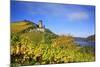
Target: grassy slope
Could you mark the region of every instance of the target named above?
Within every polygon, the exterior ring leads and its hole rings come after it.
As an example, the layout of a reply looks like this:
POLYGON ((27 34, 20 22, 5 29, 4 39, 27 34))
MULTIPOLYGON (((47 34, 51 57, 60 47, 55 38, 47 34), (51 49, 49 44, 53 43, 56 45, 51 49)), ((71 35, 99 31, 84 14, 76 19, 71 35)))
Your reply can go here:
POLYGON ((33 25, 29 22, 23 21, 19 21, 21 22, 17 22, 11 23, 11 32, 17 33, 15 32, 20 32, 30 27, 34 27, 34 25, 33 25))
MULTIPOLYGON (((27 32, 21 33, 22 38, 23 37, 27 37, 31 39, 30 40, 34 41, 35 43, 39 42, 43 40, 43 36, 46 36, 45 38, 48 39, 48 38, 51 39, 56 37, 57 35, 50 31, 49 29, 45 29, 45 35, 44 34, 43 32, 27 32)), ((27 21, 19 21, 21 22, 17 22, 11 23, 11 32, 16 33, 23 32, 21 31, 28 30, 30 27, 34 29, 37 24, 27 21)))

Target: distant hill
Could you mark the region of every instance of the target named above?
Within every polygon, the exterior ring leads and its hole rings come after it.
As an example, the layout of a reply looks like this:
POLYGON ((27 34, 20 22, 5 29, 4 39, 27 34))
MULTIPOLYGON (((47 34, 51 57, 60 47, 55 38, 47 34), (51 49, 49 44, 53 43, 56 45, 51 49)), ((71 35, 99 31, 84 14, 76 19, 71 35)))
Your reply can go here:
POLYGON ((87 41, 86 38, 78 37, 74 37, 74 40, 77 41, 87 41))
POLYGON ((95 41, 95 35, 91 35, 87 37, 72 37, 77 41, 95 41))
POLYGON ((88 36, 86 39, 89 41, 95 41, 95 35, 90 35, 92 36, 88 36))

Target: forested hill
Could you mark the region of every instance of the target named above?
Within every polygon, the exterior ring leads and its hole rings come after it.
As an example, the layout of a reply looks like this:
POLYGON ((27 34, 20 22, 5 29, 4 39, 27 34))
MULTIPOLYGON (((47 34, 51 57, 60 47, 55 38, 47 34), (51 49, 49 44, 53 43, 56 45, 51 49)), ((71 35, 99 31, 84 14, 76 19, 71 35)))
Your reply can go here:
POLYGON ((95 35, 91 35, 87 37, 75 37, 73 38, 77 41, 95 41, 95 35))
POLYGON ((95 35, 90 35, 92 36, 88 36, 87 39, 89 41, 95 41, 95 35))

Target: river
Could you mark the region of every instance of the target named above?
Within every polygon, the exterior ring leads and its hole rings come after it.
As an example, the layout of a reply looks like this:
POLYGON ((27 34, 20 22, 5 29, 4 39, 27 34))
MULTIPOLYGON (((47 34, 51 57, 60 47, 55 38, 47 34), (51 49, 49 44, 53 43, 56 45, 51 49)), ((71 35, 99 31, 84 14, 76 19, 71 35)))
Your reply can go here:
POLYGON ((83 40, 79 39, 81 40, 77 39, 76 38, 75 43, 76 43, 81 46, 95 46, 95 42, 93 41, 87 41, 83 40))

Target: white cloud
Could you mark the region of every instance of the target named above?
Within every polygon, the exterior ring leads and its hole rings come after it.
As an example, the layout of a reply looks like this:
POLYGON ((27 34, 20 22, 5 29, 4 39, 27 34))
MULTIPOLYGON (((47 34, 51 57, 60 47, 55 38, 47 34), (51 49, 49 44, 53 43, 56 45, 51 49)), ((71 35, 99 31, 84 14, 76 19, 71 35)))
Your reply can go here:
POLYGON ((81 11, 74 12, 73 10, 73 12, 67 15, 67 18, 72 21, 76 21, 85 20, 89 19, 89 17, 88 13, 81 11))

